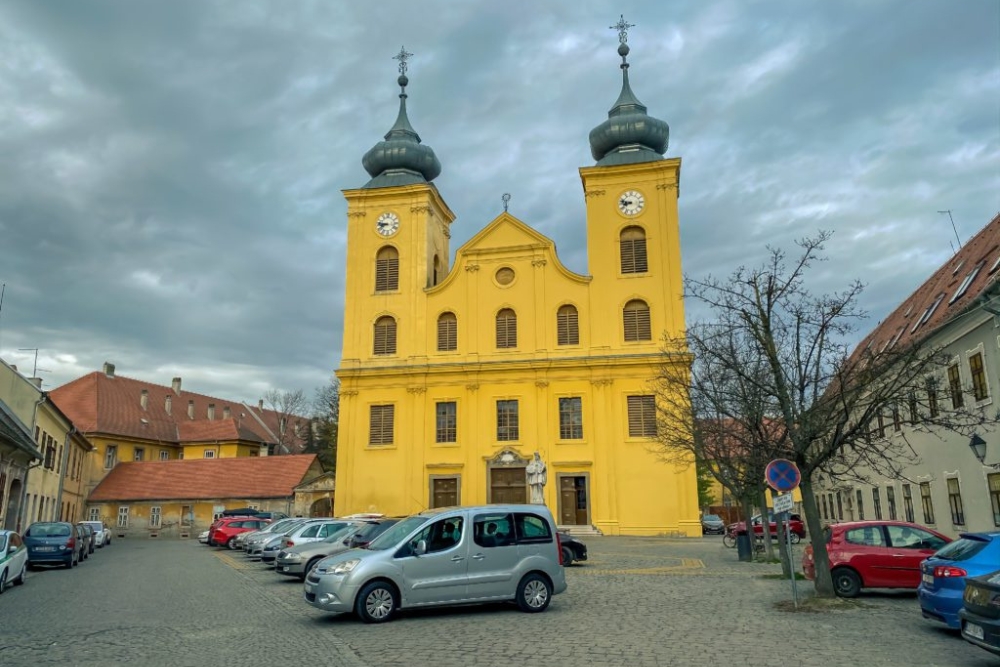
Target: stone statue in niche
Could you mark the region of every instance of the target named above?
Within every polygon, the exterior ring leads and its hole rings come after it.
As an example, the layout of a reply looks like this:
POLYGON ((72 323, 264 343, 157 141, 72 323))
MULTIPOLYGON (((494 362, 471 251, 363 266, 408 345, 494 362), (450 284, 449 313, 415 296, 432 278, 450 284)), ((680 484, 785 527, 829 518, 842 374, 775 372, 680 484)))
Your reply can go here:
POLYGON ((535 451, 533 460, 529 462, 525 469, 530 492, 530 498, 529 502, 533 504, 544 504, 544 499, 543 490, 547 480, 546 465, 542 460, 539 453, 535 451))

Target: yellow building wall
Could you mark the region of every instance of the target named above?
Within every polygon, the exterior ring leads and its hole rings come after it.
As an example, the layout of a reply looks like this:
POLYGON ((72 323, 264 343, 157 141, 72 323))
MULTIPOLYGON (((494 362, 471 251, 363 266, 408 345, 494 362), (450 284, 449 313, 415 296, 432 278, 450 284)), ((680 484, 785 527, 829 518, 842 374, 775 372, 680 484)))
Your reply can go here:
POLYGON ((205 451, 213 451, 215 454, 215 458, 228 458, 245 457, 258 455, 260 448, 256 446, 241 444, 234 442, 216 442, 214 443, 195 443, 191 444, 185 443, 183 446, 183 459, 190 459, 205 458, 205 451))
POLYGON ((244 499, 184 500, 182 501, 129 501, 88 503, 86 517, 104 521, 111 529, 119 534, 142 537, 154 532, 174 536, 183 531, 189 532, 192 538, 209 527, 218 511, 254 507, 261 511, 280 511, 292 516, 293 498, 269 499, 244 499), (153 507, 159 507, 161 519, 158 529, 152 526, 149 520, 153 507), (128 507, 128 521, 126 526, 119 526, 119 509, 128 507), (184 516, 185 510, 193 520, 185 526, 184 516))
POLYGON ((652 394, 649 384, 662 361, 661 334, 682 335, 684 322, 676 199, 680 160, 664 160, 653 163, 581 169, 586 197, 590 276, 574 274, 560 264, 552 242, 505 212, 461 248, 449 273, 433 276, 431 253, 448 260, 448 227, 453 217, 433 185, 345 191, 348 204, 347 292, 341 368, 340 415, 335 508, 340 515, 371 510, 400 515, 427 508, 432 475, 460 475, 460 504, 482 504, 489 499, 488 461, 507 448, 527 460, 537 450, 549 468, 544 500, 559 520, 558 474, 576 473, 588 477, 590 522, 608 534, 701 534, 694 465, 669 465, 658 460, 651 440, 628 437, 627 396, 652 394), (638 224, 646 229, 649 272, 621 276, 618 238, 623 228, 638 224), (621 309, 634 297, 650 304, 652 341, 624 342, 621 309), (375 253, 387 245, 399 252, 399 290, 374 293, 375 253), (581 397, 584 439, 569 441, 559 440, 559 397, 581 397), (394 404, 394 443, 369 446, 369 417, 372 405, 394 404), (520 437, 515 441, 496 440, 496 400, 518 399, 520 437), (457 443, 435 443, 435 403, 453 400, 457 405, 457 443), (578 345, 558 345, 555 326, 558 307, 569 304, 577 308, 580 340, 578 345), (396 354, 373 355, 373 324, 387 314, 397 320, 396 354), (447 310, 458 319, 458 350, 449 353, 436 351, 436 319, 447 310), (517 348, 496 348, 495 316, 504 307, 517 312, 517 348), (646 210, 634 219, 617 212, 618 196, 626 189, 639 189, 646 198, 646 210), (375 219, 388 210, 400 216, 400 230, 388 240, 374 231, 375 219), (516 278, 508 285, 498 285, 495 274, 499 268, 511 268, 516 278))

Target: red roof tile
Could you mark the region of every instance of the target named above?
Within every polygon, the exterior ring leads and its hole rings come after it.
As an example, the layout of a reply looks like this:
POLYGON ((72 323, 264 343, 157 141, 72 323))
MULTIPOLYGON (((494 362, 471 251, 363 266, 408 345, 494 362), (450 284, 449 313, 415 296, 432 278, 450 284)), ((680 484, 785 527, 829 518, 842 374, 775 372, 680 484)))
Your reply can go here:
POLYGON ((1000 214, 998 214, 883 321, 860 343, 858 351, 873 345, 877 352, 888 346, 915 344, 966 310, 1000 275, 1000 214))
MULTIPOLYGON (((85 434, 100 433, 176 443, 236 437, 256 442, 277 443, 280 415, 274 411, 183 390, 175 393, 172 388, 118 375, 111 376, 95 371, 50 391, 50 396, 58 408, 85 434), (146 409, 142 408, 142 393, 148 391, 146 409), (209 408, 214 404, 214 419, 209 419, 209 408), (225 408, 230 410, 230 419, 225 418, 225 408), (165 407, 170 397, 170 413, 165 407)), ((301 443, 294 435, 294 424, 290 424, 288 442, 291 452, 301 451, 301 443)))
POLYGON ((306 481, 311 469, 318 461, 315 455, 280 456, 135 462, 120 462, 100 483, 89 496, 90 501, 186 500, 280 498, 293 496, 295 487, 306 481))

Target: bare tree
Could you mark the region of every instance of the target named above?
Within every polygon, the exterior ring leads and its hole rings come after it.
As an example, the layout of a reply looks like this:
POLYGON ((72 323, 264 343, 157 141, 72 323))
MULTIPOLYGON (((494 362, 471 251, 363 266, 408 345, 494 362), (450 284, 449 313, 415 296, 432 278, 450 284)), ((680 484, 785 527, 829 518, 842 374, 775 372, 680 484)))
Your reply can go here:
MULTIPOLYGON (((820 596, 832 596, 834 591, 813 483, 822 477, 867 479, 868 473, 896 479, 917 457, 905 438, 885 438, 878 426, 885 415, 907 403, 925 425, 968 433, 986 417, 973 411, 937 411, 929 409, 934 389, 928 390, 928 378, 938 375, 946 362, 938 349, 925 345, 895 345, 893 341, 852 350, 851 339, 857 324, 864 316, 857 303, 864 286, 856 281, 840 292, 815 296, 805 287, 805 275, 819 257, 830 234, 822 231, 817 236, 799 241, 800 253, 790 264, 781 250, 770 248, 769 259, 757 268, 741 267, 726 279, 685 280, 689 295, 707 305, 713 313, 713 322, 705 327, 717 337, 705 336, 705 353, 726 382, 759 396, 759 403, 748 406, 735 403, 730 416, 744 428, 761 421, 760 412, 781 425, 783 437, 761 452, 794 460, 802 473, 802 498, 817 570, 816 591, 820 596)), ((700 407, 692 400, 692 411, 700 407)))
POLYGON ((305 439, 306 431, 309 427, 305 416, 308 406, 307 400, 302 390, 284 391, 273 389, 264 393, 263 400, 265 407, 277 415, 277 422, 273 426, 272 430, 276 439, 275 454, 285 454, 290 453, 305 439))
POLYGON ((339 382, 334 377, 329 384, 316 389, 312 406, 312 415, 310 435, 305 447, 304 451, 317 454, 325 470, 334 471, 336 467, 336 458, 339 418, 339 382))

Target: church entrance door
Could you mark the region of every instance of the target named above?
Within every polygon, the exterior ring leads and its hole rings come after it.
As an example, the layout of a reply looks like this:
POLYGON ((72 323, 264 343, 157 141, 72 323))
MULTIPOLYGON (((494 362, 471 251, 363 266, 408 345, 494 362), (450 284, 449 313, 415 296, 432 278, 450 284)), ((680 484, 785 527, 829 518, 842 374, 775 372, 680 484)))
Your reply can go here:
POLYGON ((560 525, 589 525, 589 501, 586 475, 559 475, 560 506, 559 521, 560 525))
POLYGON ((527 485, 525 467, 507 467, 490 469, 490 503, 501 503, 522 504, 527 503, 527 485))

